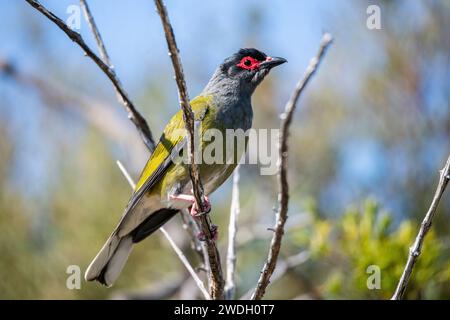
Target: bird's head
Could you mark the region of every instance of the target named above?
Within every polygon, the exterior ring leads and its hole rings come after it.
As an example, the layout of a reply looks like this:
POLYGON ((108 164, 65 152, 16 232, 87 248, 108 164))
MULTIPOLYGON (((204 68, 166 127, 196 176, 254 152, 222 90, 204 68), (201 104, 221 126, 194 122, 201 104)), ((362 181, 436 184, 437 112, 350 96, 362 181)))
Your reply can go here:
POLYGON ((238 52, 227 58, 224 61, 215 72, 207 87, 207 91, 212 91, 212 89, 221 89, 219 90, 229 89, 234 90, 239 89, 240 93, 247 93, 251 95, 256 88, 272 68, 287 62, 286 59, 278 57, 271 57, 256 49, 252 48, 247 48, 241 49, 238 52))

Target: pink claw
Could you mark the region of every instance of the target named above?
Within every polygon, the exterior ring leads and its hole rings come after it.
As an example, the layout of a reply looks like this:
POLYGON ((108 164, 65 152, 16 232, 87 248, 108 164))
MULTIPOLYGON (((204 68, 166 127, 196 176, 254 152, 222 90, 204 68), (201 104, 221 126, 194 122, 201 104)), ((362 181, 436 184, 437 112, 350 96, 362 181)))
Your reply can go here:
MULTIPOLYGON (((191 216, 196 217, 197 217, 203 213, 199 213, 195 200, 194 199, 190 212, 191 216)), ((208 198, 209 197, 204 196, 204 201, 203 203, 205 207, 204 210, 205 215, 211 211, 211 204, 208 198)))

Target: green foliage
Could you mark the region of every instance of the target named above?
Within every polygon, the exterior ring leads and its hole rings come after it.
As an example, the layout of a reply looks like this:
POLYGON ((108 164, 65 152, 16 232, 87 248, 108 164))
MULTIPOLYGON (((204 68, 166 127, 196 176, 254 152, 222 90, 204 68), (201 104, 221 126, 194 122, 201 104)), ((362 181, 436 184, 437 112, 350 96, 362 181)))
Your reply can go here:
MULTIPOLYGON (((313 214, 312 222, 305 232, 311 234, 307 244, 304 240, 304 235, 297 238, 303 245, 308 246, 312 254, 311 264, 318 265, 326 272, 321 285, 324 298, 368 298, 387 299, 392 296, 407 259, 408 249, 412 244, 418 230, 418 224, 405 220, 395 224, 390 214, 382 210, 374 200, 369 199, 360 207, 353 206, 344 213, 341 218, 334 220, 322 219, 313 214), (368 278, 373 274, 368 267, 373 265, 379 267, 381 284, 380 289, 368 289, 368 278)), ((447 296, 449 291, 448 253, 433 231, 429 232, 426 239, 423 250, 409 283, 406 298, 414 299, 419 298, 433 298, 447 296)))

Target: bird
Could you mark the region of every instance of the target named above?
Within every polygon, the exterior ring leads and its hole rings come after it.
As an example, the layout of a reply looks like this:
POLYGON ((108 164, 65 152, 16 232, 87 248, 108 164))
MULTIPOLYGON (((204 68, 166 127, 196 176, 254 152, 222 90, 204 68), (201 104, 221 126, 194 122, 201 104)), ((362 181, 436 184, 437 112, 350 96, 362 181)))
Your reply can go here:
MULTIPOLYGON (((85 281, 97 281, 110 288, 119 276, 132 250, 133 246, 149 236, 182 210, 191 207, 190 213, 195 216, 198 214, 192 190, 188 164, 174 160, 183 153, 187 138, 183 133, 184 123, 181 109, 174 115, 166 126, 154 150, 141 173, 131 197, 116 227, 86 270, 85 281)), ((227 130, 239 130, 246 131, 252 127, 253 112, 251 101, 252 94, 272 68, 287 62, 284 58, 269 56, 255 48, 243 48, 224 60, 217 68, 209 81, 200 94, 190 101, 196 127, 200 126, 199 132, 202 150, 212 142, 205 138, 209 130, 223 133, 227 130)), ((209 211, 211 207, 208 196, 227 180, 237 165, 247 146, 247 139, 245 145, 232 151, 232 162, 225 147, 219 148, 214 158, 223 160, 212 164, 205 161, 198 165, 201 181, 203 182, 205 198, 205 212, 209 211)))

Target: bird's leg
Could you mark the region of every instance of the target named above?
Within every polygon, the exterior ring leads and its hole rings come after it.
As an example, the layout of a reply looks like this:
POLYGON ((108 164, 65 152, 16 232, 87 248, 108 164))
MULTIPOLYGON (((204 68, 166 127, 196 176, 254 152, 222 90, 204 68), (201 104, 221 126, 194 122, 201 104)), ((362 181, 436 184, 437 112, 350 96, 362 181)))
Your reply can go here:
MULTIPOLYGON (((193 217, 197 217, 203 213, 199 213, 198 210, 196 203, 195 197, 193 195, 183 194, 179 194, 177 195, 172 195, 169 197, 173 200, 180 200, 188 202, 192 203, 191 204, 190 208, 190 213, 193 217)), ((204 196, 204 201, 203 203, 205 207, 204 209, 204 213, 208 213, 211 211, 211 204, 207 196, 204 196)))
MULTIPOLYGON (((188 202, 191 202, 190 211, 190 215, 195 218, 199 218, 201 214, 208 213, 211 211, 211 204, 207 196, 204 196, 204 201, 203 203, 205 207, 204 213, 199 213, 198 210, 196 203, 195 197, 192 195, 184 194, 180 194, 178 195, 172 195, 169 197, 173 200, 180 200, 188 202)), ((218 227, 215 225, 211 225, 211 230, 210 230, 212 237, 212 241, 216 241, 218 237, 218 227)), ((204 232, 200 232, 197 236, 197 238, 201 241, 206 241, 206 236, 204 232)))

